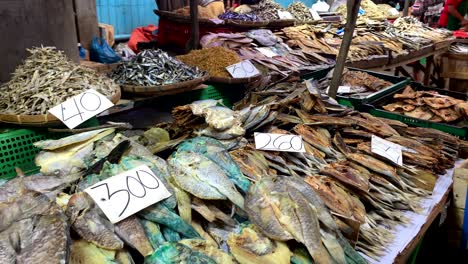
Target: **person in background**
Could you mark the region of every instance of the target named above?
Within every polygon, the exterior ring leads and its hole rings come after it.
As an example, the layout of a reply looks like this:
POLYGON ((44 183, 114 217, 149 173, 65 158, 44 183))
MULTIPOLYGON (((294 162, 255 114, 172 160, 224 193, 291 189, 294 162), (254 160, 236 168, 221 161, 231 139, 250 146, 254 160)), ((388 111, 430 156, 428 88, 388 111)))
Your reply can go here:
POLYGON ((447 0, 446 2, 440 18, 439 25, 446 28, 450 30, 458 30, 462 27, 468 26, 468 20, 463 17, 467 14, 468 8, 468 0, 447 0))
POLYGON ((413 6, 411 16, 419 17, 420 21, 432 27, 437 27, 439 23, 440 15, 444 7, 444 0, 417 0, 413 6))

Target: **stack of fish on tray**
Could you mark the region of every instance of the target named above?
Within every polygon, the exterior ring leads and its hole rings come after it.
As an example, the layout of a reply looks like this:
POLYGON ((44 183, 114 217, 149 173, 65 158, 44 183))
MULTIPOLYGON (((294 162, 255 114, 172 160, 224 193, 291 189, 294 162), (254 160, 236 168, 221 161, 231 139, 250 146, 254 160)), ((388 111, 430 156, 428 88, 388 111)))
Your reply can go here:
POLYGON ((159 86, 179 83, 203 77, 206 73, 196 68, 184 64, 163 51, 158 49, 159 50, 144 50, 128 61, 121 62, 112 73, 111 76, 116 82, 122 85, 149 86, 159 86))
MULTIPOLYGON (((340 86, 345 86, 350 88, 348 89, 338 89, 337 93, 341 95, 347 96, 360 97, 364 97, 386 88, 391 86, 394 84, 374 76, 362 71, 356 71, 345 68, 342 77, 341 81, 340 86)), ((326 93, 331 81, 333 74, 333 70, 331 70, 324 78, 316 80, 309 80, 310 84, 319 89, 322 93, 326 93)))
POLYGON ((415 91, 411 86, 407 86, 402 93, 396 94, 392 97, 397 100, 397 102, 383 105, 382 108, 388 111, 404 114, 404 115, 434 122, 441 122, 450 123, 461 119, 465 119, 468 115, 468 102, 445 95, 440 94, 435 91, 415 91))
POLYGON ((41 141, 35 144, 41 151, 36 158, 36 164, 41 167, 41 175, 15 178, 0 187, 0 209, 3 215, 0 230, 0 254, 10 263, 50 262, 91 263, 130 263, 134 262, 157 263, 359 263, 367 262, 353 248, 358 230, 360 234, 355 248, 369 257, 377 258, 392 239, 392 226, 407 221, 400 210, 418 211, 418 201, 432 192, 437 175, 453 166, 459 147, 467 144, 454 137, 431 129, 411 128, 397 121, 386 120, 344 109, 331 99, 323 97, 316 88, 294 79, 272 85, 256 87, 232 110, 221 105, 215 100, 202 100, 173 109, 174 122, 159 124, 143 132, 131 130, 119 131, 114 127, 97 129, 56 140, 41 141), (173 195, 115 224, 111 223, 84 190, 95 183, 141 165, 147 165, 173 195), (253 132, 265 132, 302 135, 305 153, 294 153, 256 150, 253 144, 253 132), (373 134, 406 147, 403 166, 394 165, 370 152, 370 139, 373 134), (153 154, 163 155, 175 147, 165 160, 153 154))
POLYGON ((452 36, 452 32, 445 29, 436 29, 428 27, 423 24, 415 17, 408 16, 398 18, 392 25, 388 25, 387 29, 385 31, 388 35, 396 39, 402 43, 409 48, 417 50, 434 43, 442 41, 451 36, 452 36))
POLYGON ((298 1, 294 1, 288 6, 286 10, 291 13, 296 20, 303 22, 309 22, 314 20, 314 19, 308 7, 302 2, 298 1))
POLYGON ((335 48, 330 46, 325 40, 322 33, 311 25, 302 25, 300 26, 283 28, 281 37, 283 37, 286 43, 292 48, 299 48, 302 52, 307 53, 321 53, 326 54, 337 55, 339 51, 335 48))
POLYGON ((240 55, 243 60, 250 60, 265 71, 277 73, 283 75, 287 75, 291 72, 298 72, 304 70, 315 70, 326 67, 332 63, 332 61, 312 51, 306 51, 298 49, 291 49, 282 42, 281 38, 278 37, 269 30, 262 29, 252 30, 245 33, 211 33, 202 37, 200 42, 203 48, 221 46, 235 51, 240 55), (265 48, 271 51, 269 57, 263 53, 257 48, 265 48))

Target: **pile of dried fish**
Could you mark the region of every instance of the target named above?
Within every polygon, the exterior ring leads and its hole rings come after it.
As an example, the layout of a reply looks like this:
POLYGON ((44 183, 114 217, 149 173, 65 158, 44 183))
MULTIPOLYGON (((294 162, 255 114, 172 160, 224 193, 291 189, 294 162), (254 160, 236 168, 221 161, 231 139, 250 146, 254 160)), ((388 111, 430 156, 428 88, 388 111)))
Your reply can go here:
POLYGON ((289 5, 286 10, 290 12, 294 17, 296 20, 303 21, 310 21, 314 20, 308 8, 303 2, 295 1, 289 5))
POLYGON ((112 72, 111 77, 118 83, 122 85, 149 86, 157 86, 173 84, 185 81, 189 81, 195 79, 203 77, 205 73, 197 68, 189 66, 172 57, 165 52, 159 49, 157 50, 144 50, 128 61, 125 61, 119 64, 116 69, 112 72))
POLYGON ((451 36, 452 34, 451 32, 445 29, 436 29, 426 26, 415 17, 408 16, 398 18, 393 24, 388 26, 386 32, 388 35, 397 39, 404 44, 409 47, 416 50, 433 43, 442 41, 451 36))
POLYGON ((442 95, 435 91, 426 91, 422 90, 418 91, 413 90, 410 86, 407 86, 401 94, 395 94, 394 98, 398 101, 382 106, 382 108, 388 111, 404 114, 404 115, 434 122, 452 122, 468 117, 468 102, 463 100, 453 98, 453 97, 442 95))
POLYGON ((285 37, 285 42, 292 48, 298 48, 305 52, 323 53, 328 54, 337 55, 338 51, 337 49, 332 47, 327 43, 323 37, 323 34, 316 32, 313 26, 309 25, 302 25, 300 26, 284 28, 283 27, 282 31, 285 37))
POLYGON ((250 13, 244 14, 231 11, 227 10, 229 11, 227 11, 219 16, 220 19, 229 20, 248 21, 257 21, 259 20, 257 16, 253 13, 250 13))
POLYGON ((210 33, 203 36, 200 41, 200 45, 204 48, 223 47, 229 49, 240 48, 238 47, 248 46, 252 45, 253 40, 245 35, 245 33, 210 33))
POLYGON ((194 50, 187 54, 178 56, 176 58, 188 65, 196 67, 200 69, 208 72, 211 76, 222 77, 231 77, 226 68, 231 65, 235 64, 241 61, 241 58, 235 52, 230 50, 223 47, 211 47, 198 50, 194 50))
POLYGON ((41 115, 46 114, 49 109, 63 102, 70 97, 77 95, 89 89, 93 89, 110 98, 118 92, 120 88, 112 80, 105 76, 97 73, 94 70, 77 65, 66 57, 62 51, 58 51, 53 47, 42 47, 27 50, 31 55, 24 60, 23 64, 19 65, 14 72, 10 81, 0 86, 0 106, 3 114, 34 115, 41 115))
MULTIPOLYGON (((387 13, 383 10, 377 5, 373 2, 370 0, 365 0, 361 1, 361 7, 364 11, 364 14, 360 17, 362 18, 366 18, 376 20, 383 20, 387 19, 387 13)), ((348 16, 347 15, 347 6, 346 1, 335 10, 340 13, 344 17, 348 16)))
POLYGON ((279 20, 280 18, 277 10, 284 11, 284 8, 283 8, 277 3, 273 0, 261 0, 257 5, 253 6, 250 6, 254 9, 252 13, 256 15, 260 20, 266 21, 275 20, 279 20))
POLYGON ((458 53, 466 55, 468 55, 468 44, 462 43, 454 43, 456 44, 452 44, 450 48, 450 52, 454 53, 458 53))

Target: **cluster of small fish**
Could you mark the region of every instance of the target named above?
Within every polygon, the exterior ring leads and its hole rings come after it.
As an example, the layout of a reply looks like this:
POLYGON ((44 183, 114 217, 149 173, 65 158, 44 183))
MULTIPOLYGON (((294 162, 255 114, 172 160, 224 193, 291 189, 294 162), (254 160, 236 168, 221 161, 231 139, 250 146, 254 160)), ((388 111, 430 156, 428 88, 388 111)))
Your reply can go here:
POLYGON ((69 98, 79 94, 89 89, 93 89, 110 98, 120 90, 120 87, 109 78, 103 75, 97 73, 93 70, 85 67, 80 66, 68 59, 63 52, 58 50, 54 47, 41 47, 27 50, 31 55, 24 60, 23 64, 19 65, 15 70, 10 81, 0 86, 0 106, 3 114, 34 115, 46 115, 49 109, 63 102, 69 98))
MULTIPOLYGON (((381 8, 373 2, 370 0, 362 0, 360 6, 363 11, 364 9, 364 13, 359 18, 363 19, 384 20, 387 19, 387 13, 381 8)), ((345 17, 347 16, 347 4, 345 0, 336 10, 337 12, 341 13, 342 16, 345 17)))
POLYGON ((310 21, 314 20, 308 7, 302 2, 298 1, 295 1, 289 5, 286 10, 292 14, 296 20, 303 21, 310 21))
POLYGON ((404 115, 434 122, 453 122, 459 120, 459 119, 468 117, 468 102, 463 100, 453 98, 453 97, 442 95, 435 91, 415 91, 409 86, 407 86, 402 93, 393 95, 397 102, 384 105, 381 107, 388 111, 404 114, 404 115))
POLYGON ((253 10, 253 12, 252 13, 256 15, 259 19, 264 21, 279 20, 280 18, 277 10, 284 11, 284 8, 283 8, 277 3, 273 0, 261 0, 256 6, 252 6, 253 10))
POLYGON ((203 77, 206 73, 197 68, 186 65, 180 61, 172 57, 162 50, 156 49, 158 50, 144 50, 128 61, 121 62, 111 74, 111 76, 118 84, 123 85, 148 86, 159 86, 180 83, 178 82, 188 81, 203 77))
MULTIPOLYGON (((392 83, 376 77, 365 72, 359 71, 353 71, 346 68, 345 67, 342 77, 340 85, 349 87, 349 90, 338 90, 338 94, 347 95, 353 95, 353 97, 364 97, 368 95, 393 85, 392 83)), ((324 78, 317 80, 311 80, 323 93, 327 93, 327 90, 330 84, 333 73, 332 69, 324 78)))
POLYGON ((452 36, 452 32, 448 30, 444 29, 436 29, 426 26, 415 17, 408 16, 398 18, 392 25, 388 25, 386 32, 387 34, 401 42, 410 48, 418 50, 422 47, 438 42, 442 41, 451 36, 452 36))
POLYGON ((219 16, 220 19, 228 20, 247 21, 258 21, 259 19, 254 13, 250 13, 244 14, 231 11, 227 10, 229 11, 227 11, 219 16))

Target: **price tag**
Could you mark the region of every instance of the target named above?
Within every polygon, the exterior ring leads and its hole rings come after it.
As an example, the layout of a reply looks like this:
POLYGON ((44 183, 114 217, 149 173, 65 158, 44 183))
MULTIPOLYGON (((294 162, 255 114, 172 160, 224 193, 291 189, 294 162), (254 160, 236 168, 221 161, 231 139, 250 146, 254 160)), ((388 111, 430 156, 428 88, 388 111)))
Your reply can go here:
POLYGON ((90 89, 78 95, 74 96, 62 103, 52 108, 47 111, 56 117, 64 123, 68 128, 72 129, 89 119, 106 110, 114 105, 113 103, 104 96, 96 91, 92 89, 90 89))
MULTIPOLYGON (((351 91, 351 87, 349 86, 339 86, 337 90, 338 95, 339 94, 344 93, 350 93, 351 91)), ((326 90, 327 95, 329 91, 329 86, 326 90)))
POLYGON ((162 182, 154 174, 148 167, 143 165, 112 177, 95 184, 85 190, 102 210, 107 217, 112 223, 116 223, 155 203, 172 196, 162 182))
POLYGON ((288 11, 284 11, 278 10, 278 15, 280 19, 294 19, 293 15, 289 12, 288 11))
POLYGON ((266 56, 270 58, 277 56, 279 55, 275 53, 271 48, 263 47, 256 47, 258 48, 254 48, 259 51, 266 56))
POLYGON ((260 73, 256 67, 248 60, 244 60, 244 61, 226 67, 226 70, 230 73, 233 78, 246 78, 254 76, 260 74, 260 73))
POLYGON ((261 133, 254 133, 254 137, 256 149, 263 150, 281 151, 288 152, 305 152, 304 143, 303 145, 302 137, 298 135, 281 134, 261 133))
POLYGON ((224 20, 222 20, 218 18, 214 18, 209 20, 216 24, 224 24, 224 20))
POLYGON ((401 166, 403 165, 402 154, 402 147, 399 145, 381 138, 374 135, 372 135, 371 142, 371 151, 401 166))

